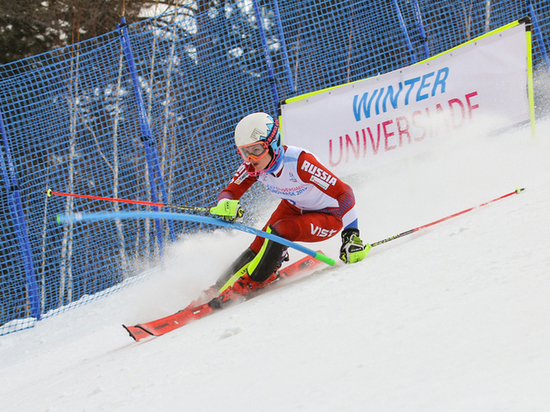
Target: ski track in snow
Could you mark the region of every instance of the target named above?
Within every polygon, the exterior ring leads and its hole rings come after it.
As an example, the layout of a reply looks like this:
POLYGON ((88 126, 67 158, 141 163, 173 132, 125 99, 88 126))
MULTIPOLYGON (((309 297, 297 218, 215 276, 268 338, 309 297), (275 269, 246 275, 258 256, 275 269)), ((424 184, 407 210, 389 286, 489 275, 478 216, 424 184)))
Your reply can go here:
MULTIPOLYGON (((218 274, 251 240, 250 234, 219 232, 196 236, 172 247, 163 268, 143 281, 104 298, 36 323, 35 328, 0 337, 0 404, 3 411, 305 411, 544 411, 550 406, 550 299, 550 212, 550 121, 538 122, 538 137, 534 140, 527 129, 492 137, 460 136, 430 146, 428 154, 412 156, 404 163, 351 179, 356 192, 363 240, 373 242, 525 187, 527 191, 395 241, 373 248, 367 259, 359 264, 323 270, 155 339, 135 343, 120 326, 165 316, 182 308, 215 280, 218 274)), ((338 237, 320 246, 326 254, 337 257, 338 237)), ((297 252, 291 252, 295 260, 302 256, 297 252)))

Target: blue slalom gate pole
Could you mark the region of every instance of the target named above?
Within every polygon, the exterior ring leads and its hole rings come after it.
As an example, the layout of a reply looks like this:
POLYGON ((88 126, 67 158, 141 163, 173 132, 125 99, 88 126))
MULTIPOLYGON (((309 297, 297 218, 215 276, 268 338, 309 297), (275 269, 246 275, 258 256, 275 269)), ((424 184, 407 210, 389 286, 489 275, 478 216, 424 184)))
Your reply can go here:
POLYGON ((241 224, 228 222, 208 217, 181 213, 159 212, 103 212, 101 213, 79 213, 68 215, 57 215, 57 223, 61 224, 65 224, 84 221, 92 221, 122 219, 143 219, 148 218, 161 220, 162 219, 198 222, 218 226, 225 227, 256 235, 284 245, 299 251, 308 255, 331 266, 335 266, 335 260, 318 252, 312 250, 306 247, 273 234, 241 224))

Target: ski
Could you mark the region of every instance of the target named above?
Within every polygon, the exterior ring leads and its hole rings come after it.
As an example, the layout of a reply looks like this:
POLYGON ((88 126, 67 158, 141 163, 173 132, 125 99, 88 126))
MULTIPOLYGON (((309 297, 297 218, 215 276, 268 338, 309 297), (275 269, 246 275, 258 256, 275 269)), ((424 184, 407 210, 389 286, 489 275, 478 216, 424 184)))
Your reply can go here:
POLYGON ((152 336, 160 336, 171 331, 210 314, 216 311, 206 303, 192 308, 182 310, 166 317, 145 323, 132 326, 123 325, 133 339, 137 341, 152 336))
MULTIPOLYGON (((157 337, 165 334, 183 326, 193 321, 204 317, 222 308, 214 307, 210 306, 208 302, 194 307, 181 310, 171 315, 152 321, 131 326, 122 325, 130 335, 136 342, 149 337, 157 337)), ((277 282, 312 270, 323 263, 309 256, 306 256, 300 260, 284 268, 279 271, 279 278, 274 282, 267 285, 265 289, 277 282)))

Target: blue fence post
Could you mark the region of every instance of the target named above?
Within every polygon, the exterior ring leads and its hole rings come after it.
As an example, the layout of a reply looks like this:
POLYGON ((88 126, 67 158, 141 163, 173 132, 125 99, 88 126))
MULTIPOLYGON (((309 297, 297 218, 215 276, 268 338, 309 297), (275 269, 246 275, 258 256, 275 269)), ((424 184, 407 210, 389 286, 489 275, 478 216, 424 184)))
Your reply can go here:
POLYGON ((409 50, 412 63, 416 63, 417 61, 416 55, 413 48, 406 26, 405 22, 402 16, 397 0, 393 0, 393 4, 404 36, 405 38, 406 43, 409 50))
POLYGON ((20 252, 24 267, 26 279, 27 293, 31 311, 31 316, 40 321, 41 315, 40 304, 34 266, 32 256, 32 250, 28 236, 28 232, 18 187, 18 181, 15 173, 15 169, 9 146, 6 129, 4 125, 2 112, 0 108, 0 134, 2 135, 3 149, 4 153, 0 153, 1 165, 5 187, 8 194, 8 201, 10 210, 13 220, 20 252))
POLYGON ((420 9, 418 2, 418 0, 413 0, 413 5, 415 10, 415 14, 418 21, 418 25, 421 39, 422 39, 425 58, 427 59, 430 55, 427 36, 424 27, 422 19, 422 17, 420 9))
POLYGON ((541 51, 542 57, 545 62, 547 70, 550 75, 550 62, 541 32, 540 26, 538 21, 536 15, 533 5, 530 2, 529 8, 534 29, 535 35, 541 51))
MULTIPOLYGON (((117 29, 121 31, 121 39, 126 60, 132 81, 134 89, 139 115, 140 123, 142 134, 141 140, 143 141, 145 147, 146 159, 148 166, 148 175, 151 193, 152 201, 158 203, 157 193, 157 189, 155 181, 155 174, 158 174, 158 178, 162 188, 162 193, 165 194, 163 179, 160 173, 160 169, 158 165, 158 158, 154 144, 151 131, 142 96, 132 51, 125 18, 121 16, 121 24, 117 25, 117 29)), ((162 256, 163 252, 163 243, 162 226, 161 221, 157 219, 155 224, 160 255, 162 256)), ((170 227, 171 239, 175 240, 174 225, 169 223, 170 227)), ((164 202, 168 203, 166 194, 164 202)), ((157 211, 160 209, 156 206, 153 208, 157 211)))
POLYGON ((285 66, 289 87, 291 96, 295 92, 294 84, 292 77, 292 72, 291 72, 289 59, 287 51, 285 38, 279 11, 278 4, 277 0, 273 0, 275 14, 276 14, 277 25, 280 37, 280 38, 285 66))
POLYGON ((259 7, 258 8, 257 0, 252 0, 253 5, 256 19, 258 26, 265 57, 269 76, 270 80, 271 88, 274 101, 274 114, 278 112, 279 104, 279 99, 275 79, 273 66, 266 38, 262 19, 259 7))

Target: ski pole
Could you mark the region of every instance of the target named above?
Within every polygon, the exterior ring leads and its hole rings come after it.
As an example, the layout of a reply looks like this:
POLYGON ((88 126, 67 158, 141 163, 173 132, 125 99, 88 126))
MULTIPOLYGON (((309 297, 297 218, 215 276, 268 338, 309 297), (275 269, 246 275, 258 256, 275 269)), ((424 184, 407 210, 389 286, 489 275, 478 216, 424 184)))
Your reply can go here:
POLYGON ((143 219, 147 218, 160 219, 167 219, 183 221, 190 221, 225 227, 256 235, 271 240, 299 251, 325 263, 331 266, 335 266, 335 260, 319 252, 310 249, 304 246, 271 233, 238 223, 225 221, 209 217, 181 213, 159 212, 112 212, 108 213, 78 213, 66 215, 56 215, 57 224, 65 224, 83 221, 94 221, 120 219, 143 219))
POLYGON ((476 209, 490 204, 513 195, 519 194, 525 190, 525 188, 519 188, 514 191, 506 194, 494 199, 476 206, 466 209, 443 218, 437 220, 427 224, 414 228, 393 236, 378 241, 370 244, 372 248, 373 247, 383 244, 388 242, 414 233, 419 231, 419 230, 427 228, 450 219, 461 215, 476 209))
POLYGON ((49 198, 53 195, 59 196, 63 196, 81 198, 114 202, 135 204, 151 206, 164 207, 182 210, 186 211, 201 212, 209 212, 208 208, 199 207, 168 204, 156 202, 152 202, 142 201, 123 199, 103 197, 97 196, 74 194, 65 193, 52 191, 52 189, 48 189, 46 193, 49 198))

